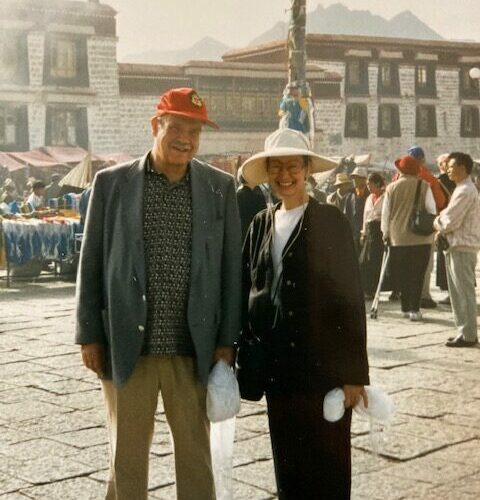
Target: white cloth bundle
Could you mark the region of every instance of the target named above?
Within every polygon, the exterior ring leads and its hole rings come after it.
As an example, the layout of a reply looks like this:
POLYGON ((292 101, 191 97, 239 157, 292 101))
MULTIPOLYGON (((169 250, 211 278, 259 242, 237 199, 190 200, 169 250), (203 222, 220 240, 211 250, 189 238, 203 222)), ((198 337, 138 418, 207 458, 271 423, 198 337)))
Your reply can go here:
MULTIPOLYGON (((372 386, 365 387, 368 398, 368 408, 364 407, 363 398, 353 409, 359 416, 368 418, 381 424, 388 425, 394 415, 395 407, 392 398, 387 394, 381 388, 372 386)), ((330 422, 335 422, 339 420, 343 417, 345 410, 344 404, 345 398, 344 391, 340 388, 336 388, 328 392, 324 399, 323 410, 325 419, 330 422)))
POLYGON ((212 369, 209 376, 207 390, 207 416, 211 422, 220 422, 234 417, 240 410, 240 394, 237 380, 232 368, 224 360, 219 360, 212 369))

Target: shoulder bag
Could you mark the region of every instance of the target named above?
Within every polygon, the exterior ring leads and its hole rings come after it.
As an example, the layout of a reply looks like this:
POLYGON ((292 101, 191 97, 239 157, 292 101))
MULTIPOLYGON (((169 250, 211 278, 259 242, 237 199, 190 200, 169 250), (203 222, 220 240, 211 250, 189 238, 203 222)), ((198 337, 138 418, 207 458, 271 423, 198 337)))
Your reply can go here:
POLYGON ((423 210, 419 208, 420 203, 419 202, 420 197, 421 187, 422 180, 418 180, 417 185, 415 196, 414 208, 411 216, 410 223, 410 229, 414 234, 420 235, 427 236, 431 234, 435 231, 433 224, 436 215, 430 213, 423 209, 423 210))

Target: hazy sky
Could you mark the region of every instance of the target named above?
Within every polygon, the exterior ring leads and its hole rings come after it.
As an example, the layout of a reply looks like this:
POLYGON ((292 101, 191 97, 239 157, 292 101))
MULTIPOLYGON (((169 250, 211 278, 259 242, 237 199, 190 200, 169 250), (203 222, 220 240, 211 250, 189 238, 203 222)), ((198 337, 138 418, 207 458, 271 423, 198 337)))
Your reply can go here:
MULTIPOLYGON (((128 54, 156 48, 169 49, 178 49, 187 48, 203 37, 210 36, 232 47, 242 47, 281 20, 288 20, 287 10, 291 4, 289 0, 100 0, 118 10, 117 23, 119 40, 118 49, 119 59, 128 54)), ((389 19, 403 10, 410 10, 433 29, 445 38, 458 39, 474 39, 480 42, 480 0, 340 0, 307 0, 307 10, 313 10, 319 4, 326 6, 336 3, 342 3, 352 9, 365 9, 389 19)))

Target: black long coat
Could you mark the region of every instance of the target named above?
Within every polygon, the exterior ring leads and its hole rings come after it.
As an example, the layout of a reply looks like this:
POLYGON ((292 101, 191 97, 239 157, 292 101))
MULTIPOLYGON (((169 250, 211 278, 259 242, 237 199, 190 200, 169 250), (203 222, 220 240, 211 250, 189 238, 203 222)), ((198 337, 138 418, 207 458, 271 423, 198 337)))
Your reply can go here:
MULTIPOLYGON (((346 218, 336 207, 320 204, 310 197, 301 228, 295 228, 285 247, 280 292, 282 307, 283 324, 290 339, 281 364, 286 376, 281 386, 294 385, 296 390, 302 387, 308 392, 324 393, 333 387, 346 385, 368 385, 369 381, 366 347, 366 320, 364 300, 357 259, 350 227, 346 218), (299 235, 291 245, 299 229, 299 235)), ((243 334, 247 335, 265 319, 256 317, 262 314, 261 308, 249 297, 252 284, 259 290, 271 287, 272 263, 270 252, 271 222, 269 212, 265 209, 255 217, 244 245, 243 300, 243 334)), ((257 332, 256 334, 265 335, 269 332, 257 332)))

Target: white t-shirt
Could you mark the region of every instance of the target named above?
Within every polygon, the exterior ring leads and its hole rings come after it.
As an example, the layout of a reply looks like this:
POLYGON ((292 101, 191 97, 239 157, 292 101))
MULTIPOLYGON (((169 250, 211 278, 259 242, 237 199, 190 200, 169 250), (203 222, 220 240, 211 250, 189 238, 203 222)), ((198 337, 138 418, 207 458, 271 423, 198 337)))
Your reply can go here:
MULTIPOLYGON (((273 299, 277 287, 278 281, 282 273, 283 268, 282 259, 282 255, 286 244, 295 228, 302 217, 309 202, 289 210, 285 209, 283 205, 275 212, 274 229, 273 237, 271 246, 274 274, 273 284, 271 293, 273 299)), ((274 302, 278 305, 280 304, 279 293, 277 292, 274 302)))

